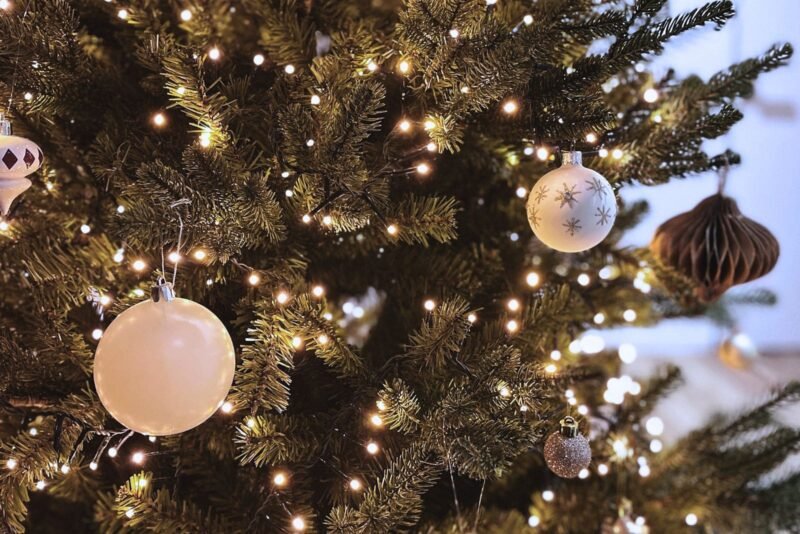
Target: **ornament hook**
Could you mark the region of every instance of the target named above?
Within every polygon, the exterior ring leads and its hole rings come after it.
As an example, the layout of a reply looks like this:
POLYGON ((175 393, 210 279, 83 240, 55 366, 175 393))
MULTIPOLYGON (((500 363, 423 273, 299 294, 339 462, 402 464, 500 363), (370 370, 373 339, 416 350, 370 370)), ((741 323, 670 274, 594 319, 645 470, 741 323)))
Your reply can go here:
POLYGON ((174 289, 172 283, 166 281, 163 276, 158 279, 156 286, 155 284, 151 289, 151 297, 154 302, 158 302, 163 299, 166 302, 171 302, 175 297, 174 289))
POLYGON ((578 166, 582 165, 582 154, 580 151, 571 150, 567 151, 561 151, 562 162, 562 166, 572 165, 576 165, 578 166))
POLYGON ((560 432, 562 436, 572 438, 578 436, 579 429, 577 421, 571 416, 567 416, 560 420, 560 432))

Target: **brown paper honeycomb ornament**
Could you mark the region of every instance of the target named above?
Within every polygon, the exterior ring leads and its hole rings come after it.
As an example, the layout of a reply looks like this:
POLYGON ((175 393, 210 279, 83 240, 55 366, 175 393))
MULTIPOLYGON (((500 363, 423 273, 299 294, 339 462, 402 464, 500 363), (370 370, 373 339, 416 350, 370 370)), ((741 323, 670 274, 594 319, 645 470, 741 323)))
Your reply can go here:
POLYGON ((729 287, 757 279, 771 271, 777 262, 780 249, 778 241, 768 229, 742 214, 735 200, 718 193, 703 200, 690 211, 676 216, 663 223, 657 230, 650 245, 651 250, 661 261, 694 281, 697 285, 695 291, 696 297, 705 302, 716 301, 729 287))

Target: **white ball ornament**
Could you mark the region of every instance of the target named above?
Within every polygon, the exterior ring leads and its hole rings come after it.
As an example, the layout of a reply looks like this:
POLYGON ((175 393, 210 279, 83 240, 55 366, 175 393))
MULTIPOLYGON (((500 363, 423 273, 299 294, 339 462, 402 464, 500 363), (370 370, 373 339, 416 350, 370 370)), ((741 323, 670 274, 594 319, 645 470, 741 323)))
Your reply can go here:
POLYGON ((562 252, 578 252, 590 249, 602 241, 609 233, 616 218, 617 210, 615 195, 608 181, 600 174, 583 166, 580 152, 563 152, 562 157, 562 166, 545 174, 532 189, 527 202, 527 216, 534 233, 547 246, 562 252))
POLYGON ((11 135, 11 123, 0 113, 0 215, 6 215, 14 199, 30 187, 32 183, 26 176, 38 170, 41 165, 43 158, 40 148, 30 140, 20 137, 11 135))
POLYGON ((137 432, 154 436, 172 435, 192 429, 205 421, 221 406, 232 384, 235 366, 235 352, 231 338, 222 322, 207 308, 190 300, 174 297, 170 284, 161 282, 153 291, 153 298, 135 305, 123 312, 111 323, 98 344, 94 365, 94 382, 101 402, 113 417, 126 427, 137 432))

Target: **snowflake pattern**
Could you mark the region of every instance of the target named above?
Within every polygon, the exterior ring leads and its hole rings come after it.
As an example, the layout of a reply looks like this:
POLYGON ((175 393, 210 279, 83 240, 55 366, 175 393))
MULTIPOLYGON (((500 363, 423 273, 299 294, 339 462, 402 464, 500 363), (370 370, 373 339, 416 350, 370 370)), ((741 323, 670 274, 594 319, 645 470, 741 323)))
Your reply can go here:
POLYGON ((604 226, 609 223, 609 220, 611 216, 611 209, 607 206, 602 206, 597 208, 595 215, 597 219, 596 225, 604 226))
POLYGON ((528 214, 528 219, 529 221, 535 229, 538 229, 541 218, 539 215, 539 211, 534 205, 529 205, 527 210, 528 214))
POLYGON ((579 224, 580 220, 576 218, 572 217, 566 222, 562 225, 566 228, 566 232, 571 236, 574 236, 577 232, 578 234, 583 227, 579 224))
POLYGON ((563 190, 558 191, 558 195, 556 197, 556 201, 560 203, 560 208, 563 208, 564 204, 568 204, 570 209, 573 209, 573 204, 578 203, 578 199, 576 197, 581 191, 575 191, 577 186, 573 185, 568 187, 566 183, 563 183, 563 190))
POLYGON ((542 185, 535 191, 535 195, 534 199, 537 205, 540 204, 542 200, 546 198, 547 193, 549 192, 549 188, 545 185, 542 185))
POLYGON ((588 187, 587 187, 586 191, 591 192, 596 196, 600 197, 600 199, 605 200, 607 195, 609 194, 609 190, 606 187, 601 178, 597 177, 592 177, 591 180, 584 180, 588 187))

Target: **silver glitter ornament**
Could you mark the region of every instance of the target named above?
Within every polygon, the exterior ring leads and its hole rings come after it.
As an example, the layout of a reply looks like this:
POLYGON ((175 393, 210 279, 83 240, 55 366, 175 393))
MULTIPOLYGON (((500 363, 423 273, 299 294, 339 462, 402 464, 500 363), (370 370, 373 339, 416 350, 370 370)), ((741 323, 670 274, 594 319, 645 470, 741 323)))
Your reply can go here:
POLYGON ((588 440, 579 432, 578 425, 574 418, 568 416, 560 421, 560 430, 551 434, 546 440, 544 448, 544 458, 549 469, 558 476, 564 478, 576 478, 581 470, 587 468, 591 461, 591 450, 588 440))

